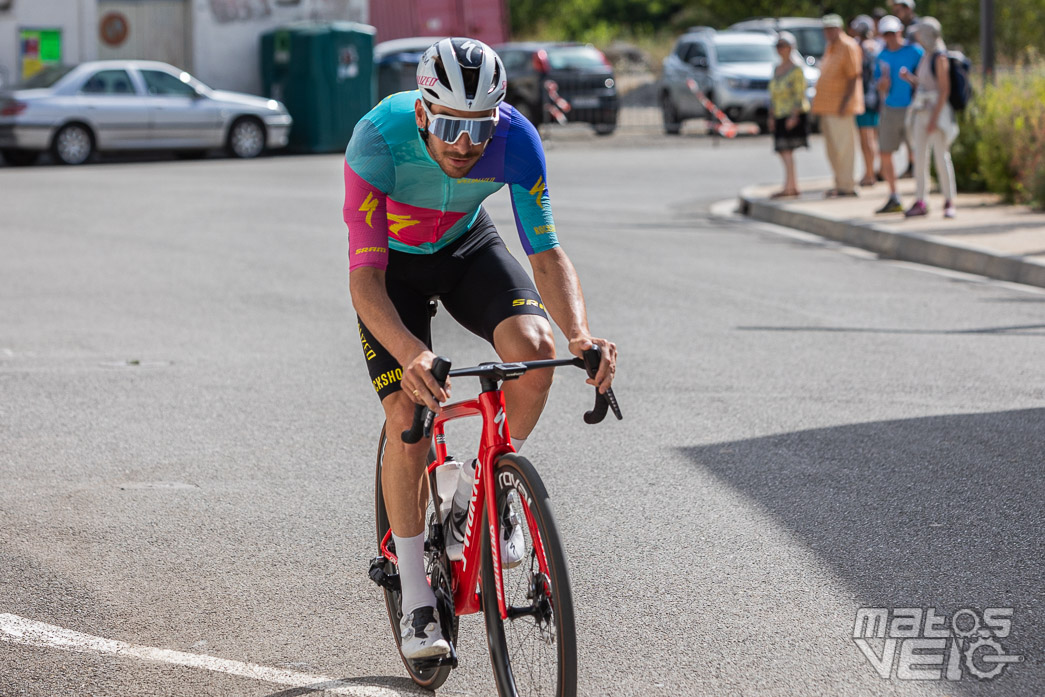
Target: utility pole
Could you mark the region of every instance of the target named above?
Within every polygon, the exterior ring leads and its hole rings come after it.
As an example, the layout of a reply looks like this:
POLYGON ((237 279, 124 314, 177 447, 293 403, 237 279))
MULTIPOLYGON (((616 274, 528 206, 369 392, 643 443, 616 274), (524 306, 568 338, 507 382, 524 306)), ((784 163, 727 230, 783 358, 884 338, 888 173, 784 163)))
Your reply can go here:
POLYGON ((995 70, 995 61, 994 0, 980 0, 981 12, 980 35, 982 70, 985 83, 993 83, 995 70))

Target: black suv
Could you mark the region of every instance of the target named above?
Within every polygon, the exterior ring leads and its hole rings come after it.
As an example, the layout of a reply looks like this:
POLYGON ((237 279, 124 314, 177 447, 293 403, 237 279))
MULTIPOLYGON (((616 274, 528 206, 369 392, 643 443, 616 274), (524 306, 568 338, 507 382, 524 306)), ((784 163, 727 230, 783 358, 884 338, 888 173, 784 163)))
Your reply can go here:
POLYGON ((616 129, 619 104, 612 65, 600 51, 589 45, 573 43, 519 42, 494 47, 504 63, 508 78, 506 101, 520 111, 535 125, 554 121, 551 110, 553 101, 549 93, 549 82, 554 82, 557 95, 570 105, 569 111, 563 110, 567 121, 589 123, 599 135, 609 135, 616 129))

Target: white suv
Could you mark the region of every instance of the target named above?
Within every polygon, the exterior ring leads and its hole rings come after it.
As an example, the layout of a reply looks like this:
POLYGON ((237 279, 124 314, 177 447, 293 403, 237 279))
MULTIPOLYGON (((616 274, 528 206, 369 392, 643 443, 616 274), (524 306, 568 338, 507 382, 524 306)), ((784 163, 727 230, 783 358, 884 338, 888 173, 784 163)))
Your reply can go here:
MULTIPOLYGON (((701 27, 692 29, 679 38, 672 52, 663 62, 663 75, 658 92, 666 134, 678 134, 685 119, 706 118, 709 114, 690 85, 694 85, 733 121, 754 121, 765 131, 769 114, 769 82, 778 61, 774 37, 761 32, 717 31, 710 28, 701 27)), ((807 65, 804 73, 811 93, 819 76, 819 69, 807 65)))

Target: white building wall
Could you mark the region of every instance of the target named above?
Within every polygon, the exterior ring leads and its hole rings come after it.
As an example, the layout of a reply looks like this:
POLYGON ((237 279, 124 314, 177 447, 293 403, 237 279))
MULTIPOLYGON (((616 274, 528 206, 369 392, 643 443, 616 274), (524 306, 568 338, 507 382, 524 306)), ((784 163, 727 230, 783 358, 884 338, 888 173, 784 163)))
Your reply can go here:
POLYGON ((262 89, 260 73, 260 37, 265 33, 284 24, 308 19, 321 20, 339 20, 366 23, 368 19, 368 0, 252 0, 191 0, 193 7, 192 15, 193 33, 192 49, 194 74, 203 82, 213 87, 260 94, 262 89))
POLYGON ((19 29, 62 29, 63 63, 74 63, 94 59, 97 54, 97 17, 96 0, 0 0, 0 83, 8 85, 20 81, 20 70, 19 29))

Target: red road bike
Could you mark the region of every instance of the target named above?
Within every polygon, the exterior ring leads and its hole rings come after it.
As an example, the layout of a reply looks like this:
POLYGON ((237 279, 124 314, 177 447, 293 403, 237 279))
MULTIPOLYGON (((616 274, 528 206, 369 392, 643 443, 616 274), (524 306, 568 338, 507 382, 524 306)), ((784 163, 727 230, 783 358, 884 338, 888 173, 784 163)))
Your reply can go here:
MULTIPOLYGON (((529 370, 571 365, 582 367, 593 378, 601 359, 597 347, 586 352, 583 360, 577 358, 511 363, 490 363, 451 371, 448 360, 436 359, 432 372, 442 385, 447 377, 478 376, 482 388, 478 398, 444 406, 438 415, 418 404, 412 428, 400 436, 411 444, 434 433, 427 480, 430 491, 425 546, 425 563, 451 653, 448 657, 416 661, 402 659, 412 679, 420 686, 433 690, 441 686, 457 663, 458 617, 482 611, 485 617, 488 647, 499 693, 502 697, 532 695, 575 696, 577 675, 574 615, 565 555, 545 487, 532 463, 515 453, 511 446, 501 382, 521 377, 529 370), (445 551, 448 502, 454 491, 438 492, 436 470, 447 461, 445 423, 469 416, 481 416, 483 424, 475 477, 467 516, 463 560, 451 562, 445 551), (525 553, 520 564, 502 569, 499 542, 503 525, 520 524, 525 537, 525 553)), ((384 589, 385 602, 397 646, 400 642, 401 598, 394 547, 382 493, 381 470, 387 435, 382 427, 378 450, 375 495, 377 541, 381 553, 371 562, 370 577, 384 589)), ((588 424, 599 423, 611 408, 618 420, 622 417, 611 389, 604 394, 596 393, 595 408, 583 417, 588 424)))

